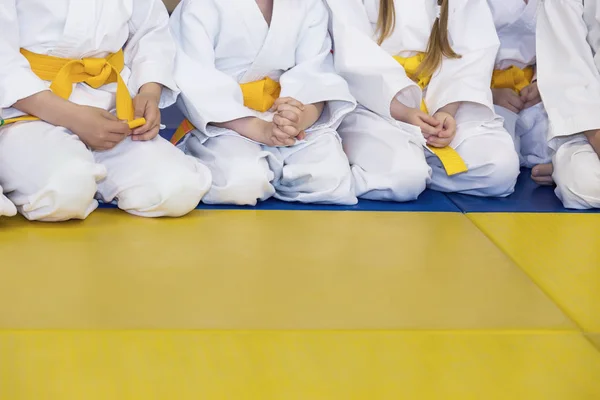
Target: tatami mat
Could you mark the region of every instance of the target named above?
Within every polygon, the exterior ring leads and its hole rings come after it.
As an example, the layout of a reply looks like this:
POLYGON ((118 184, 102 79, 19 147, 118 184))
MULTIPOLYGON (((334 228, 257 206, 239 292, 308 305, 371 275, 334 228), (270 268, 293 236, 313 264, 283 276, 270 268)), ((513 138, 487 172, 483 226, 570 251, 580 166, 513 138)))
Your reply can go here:
POLYGON ((586 331, 600 334, 600 215, 566 214, 470 214, 469 216, 482 231, 492 240, 544 290, 570 316, 586 331))
POLYGON ((478 230, 466 216, 456 213, 365 213, 286 211, 197 211, 184 219, 152 220, 129 216, 117 210, 99 210, 86 221, 63 224, 30 224, 19 218, 4 221, 0 234, 0 251, 3 261, 0 289, 0 327, 8 329, 88 328, 103 329, 530 329, 575 329, 574 325, 515 264, 478 230))
POLYGON ((170 400, 224 399, 251 400, 415 399, 505 400, 510 399, 545 400, 596 400, 600 398, 600 356, 591 344, 579 334, 539 333, 521 334, 487 333, 317 332, 188 332, 167 331, 145 332, 26 332, 4 331, 0 333, 0 398, 14 400, 94 400, 117 399, 170 400))

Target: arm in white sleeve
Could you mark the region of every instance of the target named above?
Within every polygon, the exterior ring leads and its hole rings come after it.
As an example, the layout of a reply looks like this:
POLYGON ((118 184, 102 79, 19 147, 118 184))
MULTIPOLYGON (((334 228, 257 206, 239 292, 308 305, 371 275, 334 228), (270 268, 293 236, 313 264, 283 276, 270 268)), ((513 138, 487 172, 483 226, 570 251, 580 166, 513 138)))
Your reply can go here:
POLYGON ((20 53, 20 39, 19 32, 20 30, 16 8, 16 0, 3 0, 0 4, 0 26, 2 30, 0 37, 0 109, 9 108, 18 101, 43 91, 48 90, 48 85, 34 74, 31 69, 29 63, 20 53))
POLYGON ((444 58, 440 69, 433 77, 428 87, 426 95, 426 102, 429 110, 432 114, 441 108, 449 104, 459 102, 470 102, 480 104, 488 108, 492 116, 494 108, 490 85, 496 57, 499 46, 499 41, 489 7, 485 0, 462 0, 454 2, 455 8, 451 11, 449 22, 449 34, 453 49, 457 54, 461 55, 461 59, 452 59, 444 58))
POLYGON ((330 30, 333 38, 335 67, 340 75, 345 78, 349 85, 351 92, 360 104, 380 115, 391 119, 390 108, 393 99, 398 96, 398 100, 406 106, 418 108, 421 102, 421 90, 406 74, 404 68, 388 53, 379 46, 372 38, 372 28, 361 0, 326 0, 330 10, 330 30))
POLYGON ((558 136, 566 136, 600 128, 600 76, 591 47, 587 40, 588 30, 583 18, 583 2, 579 0, 554 0, 543 2, 538 13, 537 40, 537 59, 538 85, 546 109, 549 116, 551 129, 549 135, 549 140, 558 136))
POLYGON ((214 47, 220 27, 219 11, 214 1, 206 1, 184 0, 175 11, 171 19, 171 28, 177 44, 177 52, 175 74, 176 81, 181 91, 181 96, 178 102, 184 114, 198 130, 205 132, 208 124, 227 122, 242 118, 256 116, 253 112, 244 106, 243 93, 237 81, 216 68, 214 47))
POLYGON ((130 91, 135 95, 144 84, 151 82, 161 84, 163 88, 160 107, 164 108, 174 103, 178 94, 178 89, 173 77, 176 47, 169 30, 169 17, 162 0, 134 0, 132 17, 129 22, 130 36, 124 49, 126 65, 131 68, 131 75, 128 84, 130 91))

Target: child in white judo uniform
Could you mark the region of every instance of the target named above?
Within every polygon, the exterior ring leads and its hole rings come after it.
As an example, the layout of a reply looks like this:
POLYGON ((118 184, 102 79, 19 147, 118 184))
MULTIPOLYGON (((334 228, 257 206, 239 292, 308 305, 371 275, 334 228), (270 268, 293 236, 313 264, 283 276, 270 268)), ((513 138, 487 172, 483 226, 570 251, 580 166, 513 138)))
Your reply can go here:
POLYGON ((536 80, 536 21, 538 0, 488 0, 494 19, 495 26, 500 40, 500 47, 492 80, 492 91, 497 114, 505 118, 505 127, 513 137, 518 152, 520 156, 521 165, 530 168, 541 163, 548 163, 552 156, 547 142, 548 118, 541 99, 536 80))
POLYGON ((0 106, 4 126, 0 128, 0 184, 21 213, 30 220, 55 221, 86 218, 98 205, 95 195, 107 202, 117 199, 120 208, 135 215, 151 217, 184 215, 193 209, 210 186, 210 172, 194 159, 185 155, 157 135, 160 127, 160 108, 174 103, 178 92, 173 77, 175 46, 168 29, 168 15, 162 0, 3 0, 0 15, 0 106))
POLYGON ((415 200, 426 187, 445 192, 457 192, 480 196, 506 196, 512 193, 519 173, 519 163, 512 139, 503 126, 503 121, 495 114, 490 85, 494 62, 499 45, 488 4, 483 0, 326 0, 330 8, 336 70, 348 81, 352 92, 361 106, 344 119, 339 131, 351 164, 357 195, 366 199, 404 201, 415 200))
POLYGON ((543 0, 538 15, 537 37, 538 55, 538 85, 550 120, 549 143, 553 151, 552 164, 539 165, 533 169, 533 177, 539 184, 551 184, 554 179, 557 186, 555 192, 566 208, 579 209, 600 208, 600 18, 600 0, 543 0))
POLYGON ((211 204, 253 205, 272 196, 285 201, 350 205, 356 203, 348 160, 343 151, 337 129, 343 117, 354 109, 356 104, 345 81, 335 73, 328 30, 328 12, 321 0, 183 0, 171 16, 171 28, 178 44, 176 67, 176 81, 182 92, 178 104, 188 120, 176 134, 174 142, 184 137, 181 147, 210 168, 213 176, 213 186, 202 201, 211 204))

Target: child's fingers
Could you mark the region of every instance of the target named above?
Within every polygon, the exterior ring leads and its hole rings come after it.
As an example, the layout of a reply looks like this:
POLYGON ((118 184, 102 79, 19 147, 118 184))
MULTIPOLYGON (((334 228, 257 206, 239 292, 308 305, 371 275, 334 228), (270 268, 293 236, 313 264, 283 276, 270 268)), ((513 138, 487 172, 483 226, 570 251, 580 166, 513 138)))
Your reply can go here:
POLYGON ((438 127, 441 123, 439 120, 423 112, 417 116, 424 122, 430 126, 434 127, 438 127))
POLYGON ((132 136, 132 140, 135 141, 146 141, 154 139, 159 133, 160 127, 156 126, 147 132, 143 134, 135 135, 132 136))
POLYGON ((451 138, 454 135, 455 131, 448 129, 445 128, 437 134, 437 137, 447 139, 447 138, 451 138))
POLYGON ((301 131, 296 138, 298 139, 296 140, 302 140, 306 139, 306 133, 305 131, 301 131))
POLYGON ((296 124, 283 116, 279 114, 275 114, 273 117, 273 121, 276 125, 281 126, 293 126, 296 124))
POLYGON ((538 177, 547 176, 552 176, 553 172, 554 172, 553 167, 554 166, 550 163, 546 164, 540 164, 536 166, 532 169, 532 176, 538 177))
POLYGON ((135 119, 136 119, 144 117, 145 111, 146 113, 147 104, 147 100, 142 97, 135 97, 133 101, 134 111, 134 115, 135 119))
POLYGON ((127 124, 121 121, 116 120, 118 121, 107 121, 105 125, 107 130, 110 132, 124 136, 130 135, 133 133, 132 132, 127 124))
POLYGON ((423 134, 428 136, 433 135, 437 135, 440 131, 441 130, 437 127, 432 126, 425 122, 421 120, 420 119, 421 122, 417 125, 420 127, 423 134))
POLYGON ((516 114, 517 114, 521 111, 512 105, 507 101, 500 103, 499 105, 516 114))
POLYGON ((278 126, 277 128, 283 132, 283 133, 289 137, 293 137, 297 136, 298 132, 298 130, 296 127, 292 126, 278 126))
POLYGON ((544 186, 550 186, 554 185, 554 181, 552 177, 553 176, 546 176, 536 177, 532 176, 532 180, 539 185, 544 186))
POLYGON ((532 107, 541 102, 541 98, 536 98, 524 104, 523 109, 526 109, 532 107))
POLYGON ((146 102, 144 111, 142 115, 137 118, 142 118, 142 117, 146 119, 146 123, 140 127, 133 130, 132 135, 141 135, 145 134, 149 132, 155 128, 160 126, 160 111, 157 106, 150 102, 146 102))
POLYGON ((553 166, 550 162, 549 164, 542 164, 535 166, 532 170, 531 178, 539 185, 548 186, 555 184, 552 177, 553 171, 553 166))
POLYGON ((296 107, 302 110, 305 108, 304 104, 297 100, 291 97, 283 97, 277 99, 274 104, 274 107, 277 108, 281 105, 284 104, 288 104, 296 107))
POLYGON ((294 122, 298 122, 300 120, 302 113, 302 111, 298 108, 294 106, 287 104, 283 104, 278 107, 277 112, 277 113, 294 122))
POLYGON ((431 137, 427 139, 427 144, 433 147, 439 148, 443 148, 448 146, 449 145, 451 141, 450 140, 446 138, 442 138, 435 136, 431 136, 431 137))
POLYGON ((294 136, 293 134, 291 135, 287 133, 281 128, 277 126, 274 126, 273 129, 273 135, 278 138, 279 141, 284 142, 285 142, 285 140, 289 138, 293 138, 294 136))
POLYGON ((277 115, 286 119, 294 123, 298 123, 300 120, 300 114, 292 111, 285 110, 281 110, 277 112, 277 115))
POLYGON ((513 108, 518 110, 517 113, 521 111, 523 108, 524 102, 520 99, 522 98, 518 97, 515 93, 515 96, 512 96, 508 98, 508 102, 513 108))
POLYGON ((115 115, 103 109, 98 109, 101 115, 108 120, 113 121, 120 121, 115 115))

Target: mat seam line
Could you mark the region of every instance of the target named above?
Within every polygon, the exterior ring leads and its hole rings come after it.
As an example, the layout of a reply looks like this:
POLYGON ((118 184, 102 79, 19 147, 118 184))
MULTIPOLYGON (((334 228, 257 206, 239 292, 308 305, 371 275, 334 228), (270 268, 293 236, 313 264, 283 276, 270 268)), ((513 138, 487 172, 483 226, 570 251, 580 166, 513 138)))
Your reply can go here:
POLYGON ((583 328, 567 310, 559 303, 555 297, 551 295, 548 291, 539 284, 537 280, 522 267, 504 248, 475 221, 470 217, 471 213, 465 214, 470 222, 491 241, 496 248, 497 248, 516 265, 521 272, 537 287, 541 290, 544 295, 572 322, 581 334, 585 336, 586 332, 583 328))

